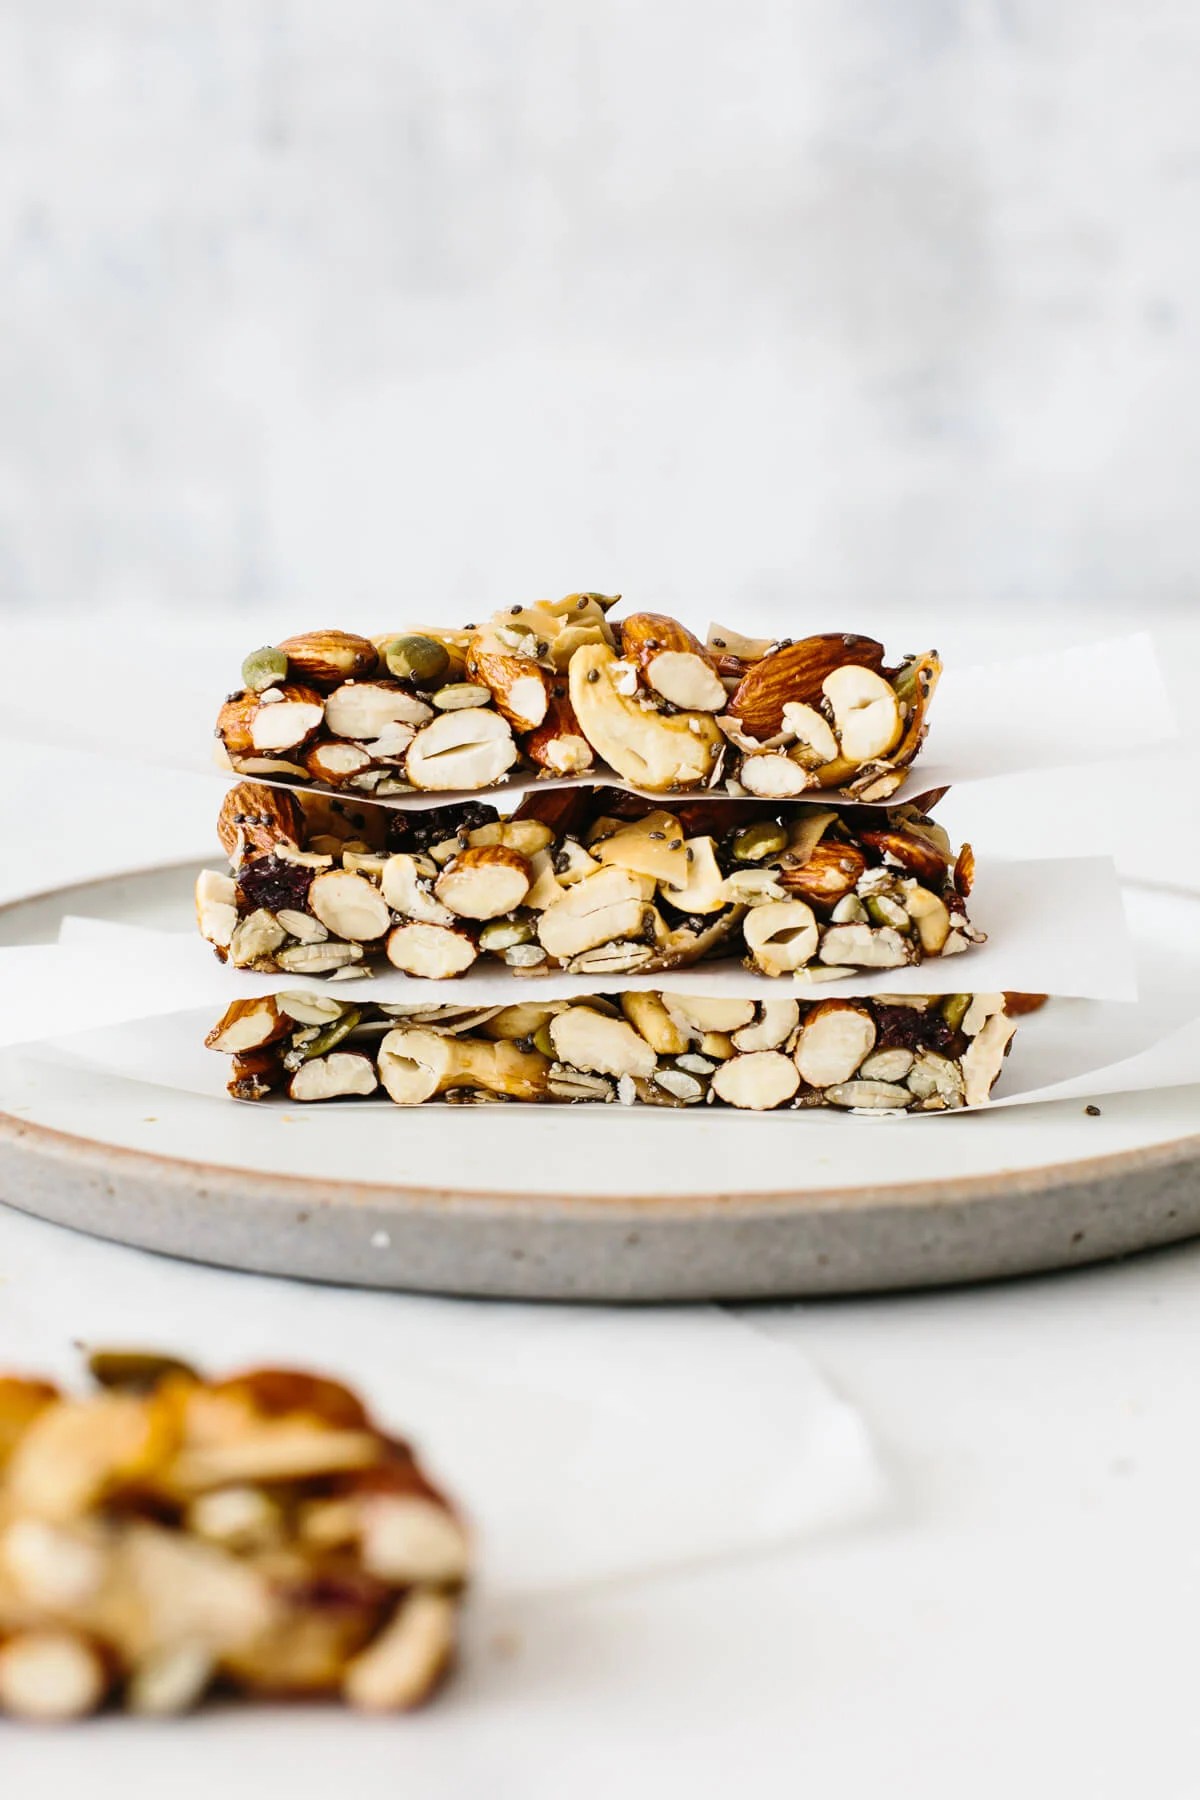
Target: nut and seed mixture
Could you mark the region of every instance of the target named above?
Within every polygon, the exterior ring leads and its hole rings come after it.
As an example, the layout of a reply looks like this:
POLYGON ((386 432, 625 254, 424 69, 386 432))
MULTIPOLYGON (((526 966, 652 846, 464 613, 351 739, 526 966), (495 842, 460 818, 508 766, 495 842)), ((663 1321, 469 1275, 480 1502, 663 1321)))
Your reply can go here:
POLYGON ((212 1692, 260 1697, 334 1697, 368 1712, 410 1709, 431 1695, 451 1665, 470 1552, 462 1524, 403 1443, 376 1427, 357 1396, 335 1381, 291 1369, 262 1369, 210 1382, 174 1358, 114 1350, 90 1359, 98 1390, 79 1399, 40 1379, 0 1375, 0 1711, 40 1722, 77 1718, 111 1703, 151 1717, 181 1713, 212 1692))
POLYGON ((232 1058, 228 1093, 251 1102, 277 1092, 299 1102, 386 1096, 398 1104, 509 1102, 571 1103, 594 1102, 681 1108, 710 1102, 750 1111, 826 1106, 853 1112, 943 1111, 986 1103, 1016 1029, 1003 995, 875 996, 868 999, 706 999, 663 992, 629 992, 569 1000, 495 1007, 352 1005, 323 994, 285 992, 233 1002, 205 1040, 208 1047, 232 1058))
POLYGON ((781 800, 822 788, 862 800, 883 801, 897 791, 920 748, 941 663, 933 651, 888 665, 883 644, 858 634, 824 633, 797 640, 752 639, 715 625, 703 643, 685 626, 662 613, 634 613, 617 622, 609 613, 619 596, 581 593, 509 608, 456 631, 423 626, 371 639, 340 630, 311 631, 250 653, 243 664, 241 686, 227 697, 217 719, 218 755, 235 772, 382 798, 410 791, 486 790, 519 768, 562 778, 611 771, 639 789, 665 794, 711 788, 781 800))
POLYGON ((417 977, 453 979, 483 959, 525 977, 563 971, 601 978, 734 959, 763 975, 832 979, 860 969, 885 970, 963 951, 984 939, 965 914, 975 861, 968 845, 956 854, 945 831, 916 806, 831 808, 792 802, 700 797, 662 804, 615 790, 583 786, 530 792, 510 818, 478 800, 412 811, 240 782, 226 796, 217 827, 232 872, 206 871, 195 885, 199 928, 223 962, 262 972, 348 977, 390 967, 417 977))

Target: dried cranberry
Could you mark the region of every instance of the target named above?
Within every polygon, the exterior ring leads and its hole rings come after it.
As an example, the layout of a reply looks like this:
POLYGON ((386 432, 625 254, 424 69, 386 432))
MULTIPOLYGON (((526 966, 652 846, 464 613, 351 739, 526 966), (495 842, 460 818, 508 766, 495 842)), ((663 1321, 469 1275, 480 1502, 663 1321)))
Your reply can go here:
POLYGON ((308 891, 315 872, 311 867, 268 854, 254 859, 244 866, 238 877, 239 893, 244 908, 251 911, 263 908, 273 912, 283 909, 306 910, 308 891))
POLYGON ((457 804, 411 812, 392 810, 388 819, 387 844, 390 850, 415 854, 456 835, 463 835, 484 825, 496 822, 501 816, 496 808, 479 802, 465 802, 457 804))

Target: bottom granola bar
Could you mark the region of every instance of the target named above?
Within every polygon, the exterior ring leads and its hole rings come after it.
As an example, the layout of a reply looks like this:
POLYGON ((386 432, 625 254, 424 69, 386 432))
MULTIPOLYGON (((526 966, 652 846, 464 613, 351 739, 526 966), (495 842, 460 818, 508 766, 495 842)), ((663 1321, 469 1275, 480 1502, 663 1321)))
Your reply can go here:
POLYGON ((823 1001, 712 999, 644 991, 496 1008, 351 1004, 313 993, 285 993, 235 1001, 206 1038, 207 1046, 233 1058, 228 1090, 237 1099, 258 1100, 278 1091, 299 1102, 375 1096, 408 1106, 431 1102, 606 1102, 679 1108, 710 1102, 752 1111, 827 1106, 852 1111, 941 1111, 986 1103, 1016 1029, 1003 995, 891 996, 823 1001))
POLYGON ((187 1711, 211 1690, 265 1697, 338 1697, 362 1711, 392 1711, 412 1707, 431 1695, 453 1660, 460 1597, 468 1574, 468 1542, 459 1518, 422 1472, 407 1445, 378 1429, 354 1393, 333 1380, 291 1369, 260 1369, 210 1382, 173 1358, 134 1352, 98 1352, 90 1360, 100 1391, 78 1399, 39 1379, 0 1375, 0 1712, 41 1721, 75 1719, 111 1702, 147 1716, 187 1711))

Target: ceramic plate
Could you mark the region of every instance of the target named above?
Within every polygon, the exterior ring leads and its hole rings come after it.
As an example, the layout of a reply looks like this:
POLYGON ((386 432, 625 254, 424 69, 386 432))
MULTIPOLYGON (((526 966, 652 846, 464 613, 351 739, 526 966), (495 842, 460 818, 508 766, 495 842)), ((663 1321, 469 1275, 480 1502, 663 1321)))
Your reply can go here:
MULTIPOLYGON (((853 1120, 817 1113, 765 1119, 716 1110, 685 1114, 619 1109, 442 1109, 247 1107, 219 1100, 223 1064, 214 1056, 211 1096, 127 1078, 90 1060, 85 1039, 0 1055, 0 1199, 48 1219, 131 1244, 239 1268, 378 1286, 509 1297, 646 1300, 802 1295, 927 1285, 1060 1267, 1176 1240, 1200 1231, 1200 1094, 1195 1087, 1105 1098, 1097 1118, 1079 1100, 927 1120, 853 1120)), ((0 940, 48 940, 67 911, 176 929, 190 909, 191 865, 109 879, 19 903, 0 911, 0 940)), ((1194 948, 1200 970, 1200 899, 1179 895, 1133 895, 1139 931, 1194 948)))

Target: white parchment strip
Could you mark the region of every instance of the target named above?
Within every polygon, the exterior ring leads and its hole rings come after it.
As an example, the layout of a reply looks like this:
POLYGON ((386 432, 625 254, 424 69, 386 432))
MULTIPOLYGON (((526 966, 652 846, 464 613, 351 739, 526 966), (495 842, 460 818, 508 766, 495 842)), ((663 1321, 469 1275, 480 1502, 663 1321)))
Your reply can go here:
MULTIPOLYGON (((988 1109, 1200 1083, 1200 1017, 1181 1018, 1185 1007, 1196 1002, 1176 991, 1159 992, 1132 1005, 1098 1000, 1053 1001, 1041 1012, 1019 1019, 1017 1033, 988 1109)), ((230 1059, 205 1049, 202 1041, 213 1020, 208 1010, 164 1015, 56 1040, 54 1054, 69 1055, 73 1063, 101 1073, 224 1101, 230 1059)), ((857 1115, 830 1108, 743 1114, 727 1108, 721 1117, 747 1122, 750 1130, 771 1119, 778 1128, 820 1129, 847 1119, 881 1123, 886 1119, 947 1117, 939 1113, 857 1115)), ((392 1107, 394 1103, 381 1094, 341 1105, 339 1113, 349 1115, 363 1107, 392 1107)), ((624 1116, 625 1108, 614 1105, 596 1110, 615 1120, 624 1116)), ((652 1115, 684 1122, 690 1108, 652 1115)), ((284 1095, 256 1105, 295 1107, 284 1095)), ((1196 1127, 1200 1130, 1200 1098, 1198 1094, 1196 1127)))
MULTIPOLYGON (((215 1019, 234 998, 285 990, 330 993, 342 1000, 399 1004, 501 1005, 631 989, 665 990, 712 997, 747 996, 760 1000, 790 994, 801 998, 848 997, 874 992, 920 993, 1030 991, 1129 1001, 1136 997, 1137 983, 1132 944, 1113 865, 1107 858, 989 865, 972 915, 987 922, 990 941, 953 957, 936 957, 902 969, 857 971, 835 982, 771 978, 744 969, 737 960, 664 973, 586 976, 561 973, 523 980, 500 965, 475 969, 452 981, 423 981, 390 969, 363 980, 331 983, 321 978, 233 970, 221 964, 196 933, 170 933, 94 919, 67 918, 62 925, 62 948, 73 956, 89 953, 112 1023, 208 1003, 215 1019)), ((0 953, 0 977, 25 997, 24 1016, 45 1020, 47 967, 24 973, 19 950, 0 953)), ((26 1031, 6 1020, 0 1026, 0 1044, 50 1035, 41 1023, 26 1031)), ((82 971, 72 960, 68 978, 73 988, 82 971)))
MULTIPOLYGON (((929 737, 897 799, 939 787, 1037 769, 1061 768, 1099 760, 1111 751, 1114 717, 1135 721, 1138 750, 1176 738, 1178 729, 1151 636, 1143 632, 1054 652, 946 668, 931 707, 929 737)), ((194 684, 182 656, 170 669, 162 669, 160 651, 152 668, 139 665, 136 642, 110 658, 101 644, 76 666, 69 661, 55 673, 55 706, 49 719, 41 693, 24 681, 0 682, 7 736, 124 757, 191 772, 214 768, 206 752, 222 696, 194 684), (97 695, 105 695, 104 725, 98 723, 97 695)), ((535 781, 523 774, 503 788, 477 793, 404 794, 377 803, 420 808, 476 797, 503 804, 535 781)), ((1149 780, 1167 782, 1170 771, 1149 763, 1149 780)), ((536 781, 545 787, 574 783, 536 781)), ((830 803, 818 790, 811 797, 830 803)))

